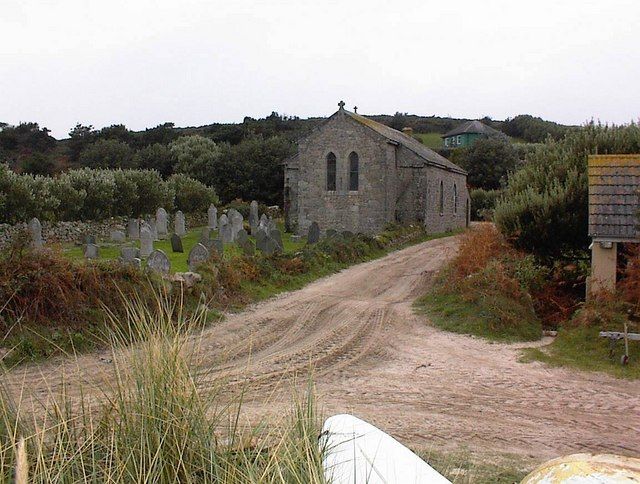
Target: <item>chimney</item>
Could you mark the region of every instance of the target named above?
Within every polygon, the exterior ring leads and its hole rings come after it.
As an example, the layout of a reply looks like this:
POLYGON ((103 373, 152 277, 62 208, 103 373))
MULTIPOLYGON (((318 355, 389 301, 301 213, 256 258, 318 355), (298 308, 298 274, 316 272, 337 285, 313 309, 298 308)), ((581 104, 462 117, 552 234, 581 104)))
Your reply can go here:
POLYGON ((406 135, 410 137, 413 137, 413 128, 409 127, 404 127, 402 130, 402 132, 406 135))

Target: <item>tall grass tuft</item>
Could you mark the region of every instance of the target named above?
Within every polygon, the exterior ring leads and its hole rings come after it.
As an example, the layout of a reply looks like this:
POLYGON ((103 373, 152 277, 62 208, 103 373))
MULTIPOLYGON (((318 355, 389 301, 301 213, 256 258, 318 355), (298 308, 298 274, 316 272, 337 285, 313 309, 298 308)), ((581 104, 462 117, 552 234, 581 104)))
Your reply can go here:
POLYGON ((206 313, 200 312, 185 314, 179 301, 158 293, 155 308, 135 298, 125 302, 125 320, 113 321, 114 332, 111 337, 112 360, 109 377, 99 384, 70 392, 66 386, 59 394, 51 393, 39 409, 28 408, 20 394, 0 387, 0 482, 29 475, 29 482, 153 482, 164 483, 217 482, 221 483, 282 482, 315 483, 324 482, 321 450, 316 442, 320 427, 311 385, 305 394, 295 399, 290 414, 274 424, 255 427, 242 425, 242 399, 228 397, 224 384, 196 371, 199 342, 197 337, 189 337, 185 328, 204 325, 206 313))

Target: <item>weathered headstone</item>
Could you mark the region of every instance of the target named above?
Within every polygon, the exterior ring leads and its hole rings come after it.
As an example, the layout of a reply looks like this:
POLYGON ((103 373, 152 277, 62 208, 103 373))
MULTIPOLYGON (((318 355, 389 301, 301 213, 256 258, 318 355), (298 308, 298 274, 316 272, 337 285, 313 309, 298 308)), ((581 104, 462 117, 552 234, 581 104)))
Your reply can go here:
POLYGON ((270 217, 268 218, 267 227, 267 232, 270 232, 277 229, 277 226, 274 220, 270 217))
POLYGON ((84 257, 87 259, 98 259, 99 257, 99 250, 98 246, 94 243, 89 243, 85 245, 84 252, 84 257))
POLYGON ((152 234, 153 240, 159 240, 157 228, 157 224, 154 218, 150 217, 147 221, 147 223, 149 227, 152 234))
POLYGON ((153 236, 152 231, 146 225, 141 228, 140 233, 140 257, 144 258, 148 257, 153 251, 153 236))
POLYGON ((165 253, 161 249, 157 249, 152 251, 147 260, 147 267, 149 270, 163 274, 169 274, 171 265, 170 261, 165 253))
POLYGON ((140 226, 139 221, 140 220, 132 218, 128 220, 127 231, 127 236, 131 239, 139 239, 140 235, 140 226))
POLYGON ((235 241, 238 233, 243 227, 243 222, 244 220, 242 215, 236 210, 232 208, 228 211, 227 215, 229 223, 231 226, 231 235, 232 241, 235 241))
POLYGON ((183 253, 184 251, 182 240, 180 236, 178 234, 174 233, 171 237, 171 243, 172 251, 175 253, 183 253))
POLYGON ((111 241, 113 242, 120 243, 125 242, 126 238, 126 236, 124 232, 120 230, 113 230, 115 231, 111 231, 110 236, 111 241))
POLYGON ((281 232, 277 229, 272 229, 269 233, 269 237, 276 243, 278 247, 278 251, 283 251, 284 247, 281 232))
POLYGON ((161 207, 156 210, 156 219, 155 217, 156 222, 157 234, 159 238, 163 239, 167 237, 168 233, 168 218, 166 210, 161 207))
POLYGON ((218 226, 217 212, 217 208, 212 204, 211 204, 208 210, 208 228, 215 230, 218 226))
POLYGON ((238 243, 242 250, 245 255, 252 256, 255 254, 255 246, 253 242, 247 238, 247 239, 242 241, 242 242, 239 241, 238 243))
POLYGON ((42 227, 40 221, 34 217, 29 221, 28 225, 28 229, 31 241, 31 247, 37 249, 42 248, 44 244, 42 236, 42 227))
POLYGON ((318 224, 314 221, 310 226, 308 230, 307 243, 309 244, 313 244, 317 243, 320 239, 320 230, 318 224))
POLYGON ((237 233, 236 238, 236 242, 239 246, 240 245, 246 241, 249 240, 249 237, 246 231, 247 230, 242 229, 237 233))
POLYGON ((140 250, 136 247, 127 246, 121 248, 121 261, 125 263, 134 263, 136 259, 140 259, 140 250))
POLYGON ((198 242, 191 250, 188 257, 189 271, 194 272, 197 268, 197 266, 204 262, 209 258, 210 254, 209 250, 202 244, 198 242))
POLYGON ((210 239, 210 235, 211 229, 207 227, 206 227, 202 229, 202 230, 199 241, 204 245, 206 246, 206 244, 210 239))
POLYGON ((223 243, 231 243, 233 240, 233 229, 231 224, 225 214, 220 217, 219 224, 219 237, 222 239, 223 243))
POLYGON ((182 237, 186 234, 186 226, 185 217, 182 211, 177 211, 175 215, 174 224, 174 233, 182 237))
POLYGON ((266 214, 262 214, 259 221, 259 227, 266 229, 268 225, 269 220, 266 214))
POLYGON ((257 229, 259 222, 259 209, 258 202, 254 200, 251 202, 250 206, 249 219, 249 223, 252 236, 257 229))

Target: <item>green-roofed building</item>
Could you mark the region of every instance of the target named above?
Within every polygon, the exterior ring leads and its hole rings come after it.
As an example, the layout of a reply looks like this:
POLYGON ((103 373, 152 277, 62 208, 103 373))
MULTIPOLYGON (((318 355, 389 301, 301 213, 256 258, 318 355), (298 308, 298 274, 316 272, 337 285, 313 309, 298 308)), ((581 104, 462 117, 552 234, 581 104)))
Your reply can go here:
POLYGON ((485 137, 500 136, 504 137, 505 135, 501 132, 476 120, 472 120, 464 123, 443 135, 443 143, 445 148, 451 148, 466 147, 470 146, 478 139, 485 137))

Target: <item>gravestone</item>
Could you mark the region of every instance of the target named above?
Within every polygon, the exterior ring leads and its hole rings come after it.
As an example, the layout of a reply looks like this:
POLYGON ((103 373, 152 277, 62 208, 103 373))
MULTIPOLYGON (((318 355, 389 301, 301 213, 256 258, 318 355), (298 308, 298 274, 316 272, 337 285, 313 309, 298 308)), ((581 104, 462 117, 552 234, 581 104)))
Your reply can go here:
POLYGON ((262 214, 259 221, 259 228, 261 227, 265 229, 267 228, 269 220, 266 214, 262 214))
POLYGON ((140 226, 139 221, 140 220, 132 218, 128 220, 127 231, 127 236, 131 239, 139 239, 140 235, 140 226))
POLYGON ((259 243, 268 236, 268 235, 265 229, 259 227, 255 235, 256 243, 257 248, 259 244, 259 243))
POLYGON ((198 242, 191 250, 188 257, 189 271, 194 272, 197 268, 197 266, 204 262, 209 258, 210 254, 209 250, 205 246, 198 242))
POLYGON ((219 237, 222 239, 223 243, 231 243, 233 240, 233 231, 232 226, 225 214, 220 217, 219 224, 219 237))
POLYGON ((330 239, 336 236, 337 235, 337 231, 333 229, 328 229, 325 234, 326 238, 329 239, 330 239))
POLYGON ((214 230, 218 228, 217 209, 213 204, 211 204, 208 210, 208 228, 214 230))
POLYGON ((149 270, 163 274, 169 274, 171 265, 170 261, 167 256, 162 250, 157 249, 152 251, 147 260, 147 267, 149 270))
POLYGON ((145 225, 141 228, 140 233, 140 257, 144 258, 148 257, 153 251, 153 235, 149 227, 145 225))
POLYGON ((267 231, 268 233, 272 231, 277 229, 277 226, 274 220, 270 217, 268 218, 267 227, 267 231))
POLYGON ((180 236, 176 233, 174 233, 171 237, 171 243, 172 251, 175 253, 183 253, 184 251, 182 240, 180 236))
POLYGON ((99 257, 99 250, 98 246, 94 243, 89 243, 85 245, 84 252, 84 257, 87 259, 98 259, 99 257))
POLYGON ((308 230, 307 243, 309 244, 313 244, 317 243, 320 239, 320 230, 318 224, 314 221, 310 226, 308 230))
POLYGON ((242 229, 237 233, 236 238, 236 242, 239 246, 240 245, 246 241, 249 240, 249 237, 246 231, 247 230, 242 229))
POLYGON ((34 217, 29 221, 28 225, 28 229, 31 241, 31 247, 37 249, 42 248, 44 244, 42 236, 42 227, 40 221, 34 217))
POLYGON ((93 235, 85 235, 84 238, 84 244, 86 245, 91 244, 95 245, 96 243, 96 237, 93 235))
POLYGON ((224 245, 222 240, 218 238, 211 241, 211 247, 209 248, 210 252, 211 250, 215 250, 220 257, 222 257, 224 250, 224 245))
POLYGON ((274 229, 269 232, 269 237, 276 243, 278 247, 278 251, 283 251, 284 247, 281 233, 278 229, 274 229))
POLYGON ((161 207, 156 210, 156 216, 155 221, 156 219, 157 234, 159 238, 164 239, 168 234, 168 219, 166 210, 161 207))
POLYGON ((257 229, 259 222, 259 209, 258 202, 254 200, 251 202, 250 206, 249 219, 249 223, 252 236, 257 229))
POLYGON ((110 232, 110 239, 112 242, 121 243, 125 242, 126 238, 126 236, 124 232, 119 230, 115 230, 110 232))
POLYGON ((236 210, 232 208, 229 210, 227 215, 229 223, 231 226, 231 235, 232 241, 235 241, 238 233, 243 227, 243 222, 244 220, 242 215, 236 210))
POLYGON ((121 248, 121 256, 120 258, 122 262, 127 263, 134 263, 134 259, 140 259, 140 250, 136 247, 127 246, 121 248))
POLYGON ((210 233, 212 229, 206 227, 202 230, 199 241, 204 245, 206 246, 206 245, 210 239, 210 233))
POLYGON ((154 218, 150 217, 147 222, 152 234, 153 240, 159 240, 158 237, 157 224, 154 218))
POLYGON ((245 255, 249 256, 253 256, 255 253, 255 246, 253 242, 247 238, 247 239, 240 242, 240 240, 238 243, 242 250, 245 255))
POLYGON ((186 234, 186 226, 185 217, 182 211, 177 211, 175 215, 174 224, 174 233, 181 237, 186 234))

